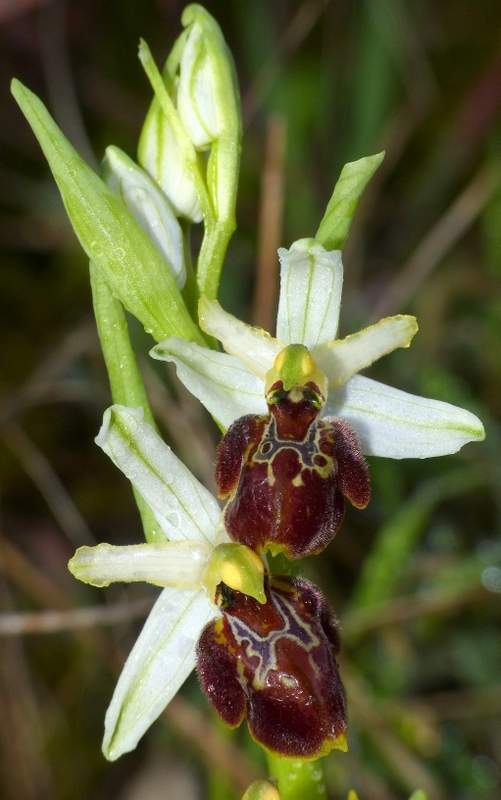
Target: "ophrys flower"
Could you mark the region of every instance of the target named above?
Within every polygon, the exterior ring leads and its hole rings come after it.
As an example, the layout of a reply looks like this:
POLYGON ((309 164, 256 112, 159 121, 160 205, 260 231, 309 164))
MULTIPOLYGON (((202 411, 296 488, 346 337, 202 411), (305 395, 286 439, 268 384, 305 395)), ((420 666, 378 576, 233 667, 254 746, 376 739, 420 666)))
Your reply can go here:
POLYGON ((423 458, 457 452, 466 442, 484 439, 483 425, 472 413, 444 402, 419 397, 385 385, 357 373, 384 355, 399 347, 407 347, 417 330, 415 317, 403 315, 387 318, 359 332, 336 340, 340 310, 343 269, 340 250, 328 252, 314 240, 306 239, 295 242, 289 250, 280 249, 281 280, 276 339, 262 330, 245 324, 223 310, 217 302, 202 298, 199 309, 200 323, 204 330, 221 341, 227 353, 218 353, 177 338, 171 338, 152 349, 152 357, 174 362, 181 380, 203 403, 224 429, 244 414, 266 414, 265 379, 279 353, 289 344, 304 344, 327 379, 329 389, 324 413, 347 421, 356 431, 363 453, 394 458, 414 457, 423 458))

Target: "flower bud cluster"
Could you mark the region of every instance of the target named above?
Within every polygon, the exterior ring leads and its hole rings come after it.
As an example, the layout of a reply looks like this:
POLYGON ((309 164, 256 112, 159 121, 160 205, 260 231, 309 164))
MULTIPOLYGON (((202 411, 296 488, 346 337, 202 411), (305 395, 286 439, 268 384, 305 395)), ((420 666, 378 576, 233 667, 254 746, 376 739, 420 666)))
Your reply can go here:
POLYGON ((117 147, 108 147, 102 169, 102 177, 112 191, 122 199, 128 210, 150 237, 168 264, 179 288, 183 290, 187 275, 183 224, 205 222, 207 228, 221 223, 232 226, 237 177, 240 135, 239 99, 230 56, 218 25, 202 7, 195 4, 185 8, 182 19, 185 29, 176 42, 168 58, 161 78, 145 43, 141 42, 140 57, 155 89, 155 95, 145 120, 138 144, 138 165, 117 147))
POLYGON ((185 29, 175 44, 163 70, 164 91, 158 90, 148 112, 141 134, 138 151, 139 163, 154 179, 166 194, 178 215, 192 222, 200 222, 204 216, 211 212, 221 219, 231 215, 235 191, 241 129, 239 110, 239 96, 230 54, 216 22, 200 5, 192 4, 183 11, 182 20, 185 29), (205 184, 209 197, 209 208, 205 207, 201 189, 205 184))

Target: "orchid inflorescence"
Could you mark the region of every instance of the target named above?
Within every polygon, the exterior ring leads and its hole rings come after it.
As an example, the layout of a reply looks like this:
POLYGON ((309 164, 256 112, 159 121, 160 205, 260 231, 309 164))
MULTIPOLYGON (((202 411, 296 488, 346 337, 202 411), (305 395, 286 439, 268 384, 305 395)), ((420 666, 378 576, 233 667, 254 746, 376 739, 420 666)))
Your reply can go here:
POLYGON ((358 374, 376 360, 399 347, 408 347, 418 327, 414 316, 396 315, 342 339, 337 338, 343 277, 342 250, 358 200, 384 154, 346 164, 315 237, 279 250, 281 277, 276 336, 243 323, 222 309, 216 299, 219 274, 233 229, 241 129, 238 95, 231 58, 217 23, 200 5, 189 5, 182 14, 183 29, 160 75, 144 41, 139 54, 155 94, 139 140, 138 164, 116 147, 107 148, 101 179, 80 159, 37 98, 16 81, 12 88, 49 161, 78 238, 89 257, 96 316, 115 404, 107 410, 96 442, 133 483, 148 542, 124 547, 105 545, 79 548, 68 567, 78 579, 102 587, 114 581, 145 581, 163 588, 125 665, 106 715, 103 752, 111 760, 132 749, 195 667, 211 705, 228 725, 237 726, 246 716, 252 736, 271 752, 290 759, 315 759, 334 748, 346 750, 346 704, 336 659, 340 644, 337 620, 320 590, 307 581, 271 572, 268 559, 279 554, 292 561, 323 551, 342 524, 346 498, 360 510, 370 501, 370 481, 364 455, 425 458, 454 452, 467 442, 484 438, 483 426, 473 414, 445 403, 413 396, 358 374), (224 509, 178 459, 157 433, 129 337, 123 308, 133 313, 155 340, 152 358, 175 363, 179 379, 207 408, 224 432, 218 451, 214 477, 224 509), (205 230, 195 269, 190 261, 189 226, 202 221, 205 230))

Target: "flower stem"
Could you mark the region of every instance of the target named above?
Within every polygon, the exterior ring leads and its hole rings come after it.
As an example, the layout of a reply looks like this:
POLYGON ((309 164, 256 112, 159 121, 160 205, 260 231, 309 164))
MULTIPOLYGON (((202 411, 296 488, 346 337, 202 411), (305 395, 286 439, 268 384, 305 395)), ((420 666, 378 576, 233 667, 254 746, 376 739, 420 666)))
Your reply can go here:
POLYGON ((216 299, 221 271, 228 244, 235 228, 234 222, 230 220, 225 220, 207 225, 205 231, 198 259, 196 274, 199 294, 207 296, 209 300, 216 299))
POLYGON ((277 779, 281 800, 327 800, 327 794, 323 776, 323 771, 320 761, 310 761, 285 759, 271 753, 267 753, 268 770, 271 775, 277 779))
MULTIPOLYGON (((94 309, 99 336, 109 378, 111 391, 114 403, 135 408, 142 406, 146 421, 156 428, 142 379, 130 340, 125 312, 121 303, 113 294, 109 286, 93 262, 90 261, 90 276, 94 309)), ((164 538, 158 534, 158 525, 153 513, 138 491, 133 487, 134 494, 142 522, 146 540, 152 542, 164 538)))

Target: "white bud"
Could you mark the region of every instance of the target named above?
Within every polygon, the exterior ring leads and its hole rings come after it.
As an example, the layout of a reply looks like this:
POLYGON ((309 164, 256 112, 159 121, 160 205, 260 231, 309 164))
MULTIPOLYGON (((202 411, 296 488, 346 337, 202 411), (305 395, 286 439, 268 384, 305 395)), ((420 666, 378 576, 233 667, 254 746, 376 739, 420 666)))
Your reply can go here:
POLYGON ((128 209, 153 241, 168 263, 180 289, 184 286, 186 279, 186 270, 182 231, 178 221, 166 196, 146 172, 136 165, 134 161, 118 148, 111 146, 107 148, 102 170, 103 178, 112 191, 123 200, 128 209))
POLYGON ((182 152, 170 124, 155 97, 147 114, 141 133, 138 148, 138 159, 140 164, 159 185, 171 203, 177 215, 186 218, 195 224, 202 220, 202 213, 195 185, 186 166, 182 152))

